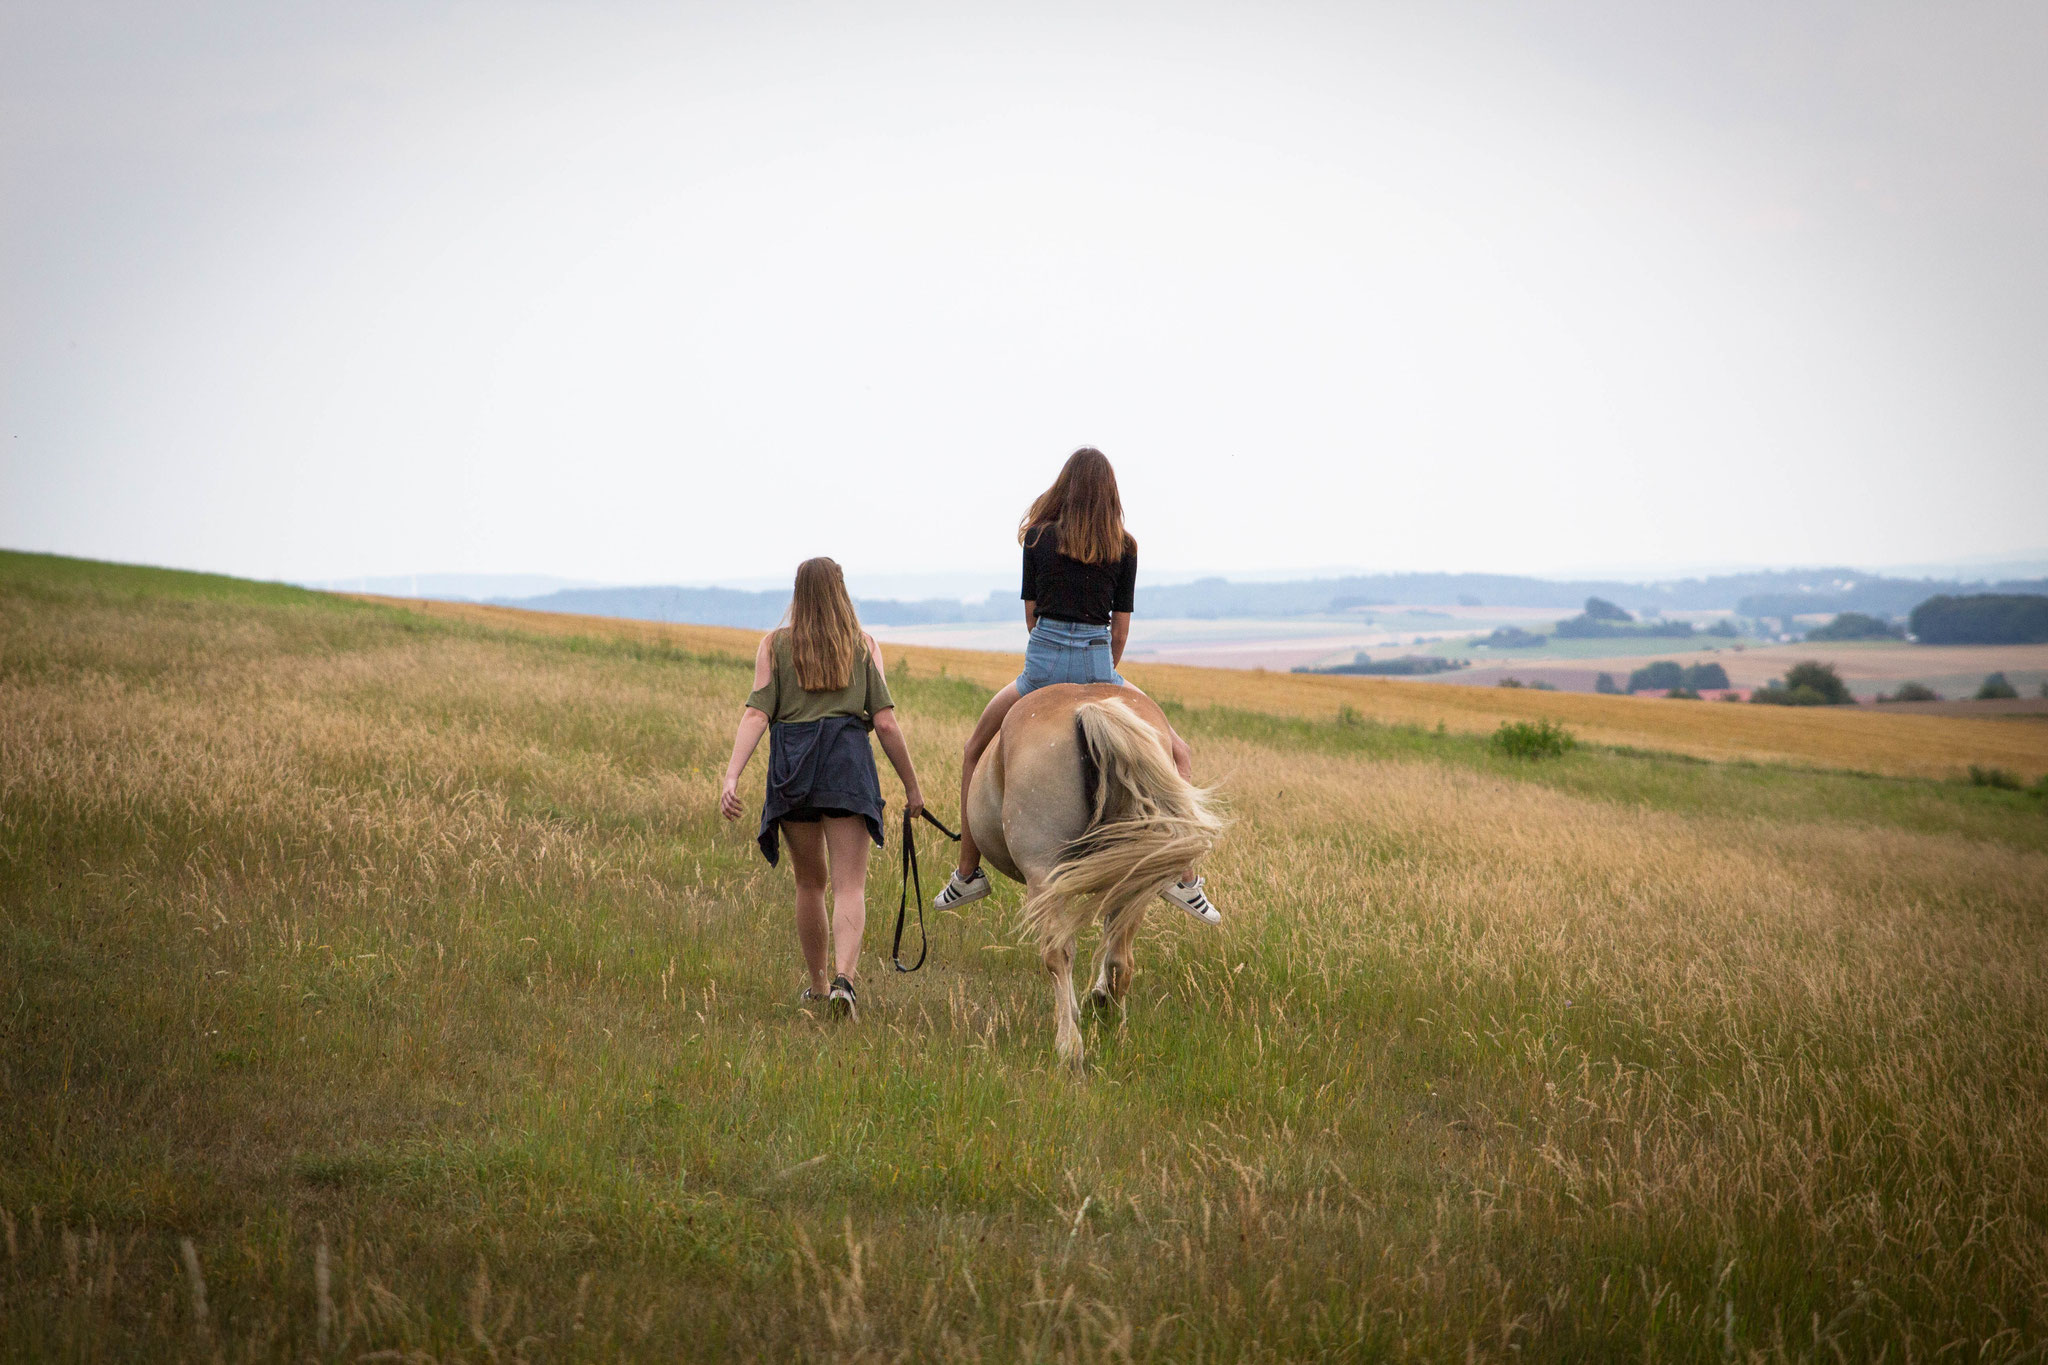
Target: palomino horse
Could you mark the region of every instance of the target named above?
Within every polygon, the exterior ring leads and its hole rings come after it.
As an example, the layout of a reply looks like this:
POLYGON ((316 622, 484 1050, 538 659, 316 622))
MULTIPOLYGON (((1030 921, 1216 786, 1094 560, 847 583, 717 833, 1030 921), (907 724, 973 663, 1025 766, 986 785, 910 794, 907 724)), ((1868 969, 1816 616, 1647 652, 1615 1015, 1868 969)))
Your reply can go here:
POLYGON ((1075 941, 1088 920, 1099 915, 1104 925, 1091 999, 1101 1006, 1122 1000, 1132 980, 1131 945, 1150 900, 1213 848, 1225 827, 1206 793, 1181 777, 1172 763, 1166 716, 1144 693, 1116 684, 1058 684, 1036 689, 1016 702, 975 769, 964 818, 985 858, 998 870, 1027 887, 1024 913, 1053 982, 1058 1055, 1078 1070, 1084 1051, 1072 975, 1075 941))

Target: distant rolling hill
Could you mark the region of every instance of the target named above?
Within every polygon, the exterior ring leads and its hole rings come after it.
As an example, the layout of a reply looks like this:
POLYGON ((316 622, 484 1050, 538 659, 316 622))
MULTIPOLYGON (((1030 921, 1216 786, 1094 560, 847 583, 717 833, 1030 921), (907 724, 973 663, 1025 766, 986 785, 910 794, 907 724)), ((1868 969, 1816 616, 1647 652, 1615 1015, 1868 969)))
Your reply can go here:
MULTIPOLYGON (((488 603, 531 610, 654 621, 726 626, 766 630, 779 624, 789 604, 788 590, 747 591, 713 587, 648 586, 562 590, 528 598, 491 598, 488 603)), ((1014 601, 994 595, 985 603, 966 603, 948 598, 901 601, 890 599, 855 599, 861 620, 871 625, 919 625, 1010 619, 1018 609, 1014 601)))
MULTIPOLYGON (((1643 583, 1597 580, 1557 580, 1492 574, 1378 574, 1277 582, 1237 582, 1221 578, 1138 589, 1137 612, 1147 618, 1235 619, 1322 615, 1364 606, 1465 604, 1577 611, 1589 596, 1600 596, 1640 612, 1734 611, 1743 616, 1774 617, 1847 611, 1902 617, 1920 602, 1939 593, 1988 592, 2048 594, 2048 579, 1980 583, 1892 578, 1838 567, 1748 573, 1643 583)), ((788 591, 650 585, 635 587, 569 588, 534 596, 492 596, 490 603, 543 611, 767 630, 780 622, 788 603, 788 591)), ((1014 596, 1000 590, 982 601, 855 599, 861 618, 872 625, 903 626, 1012 620, 1019 609, 1014 596)))

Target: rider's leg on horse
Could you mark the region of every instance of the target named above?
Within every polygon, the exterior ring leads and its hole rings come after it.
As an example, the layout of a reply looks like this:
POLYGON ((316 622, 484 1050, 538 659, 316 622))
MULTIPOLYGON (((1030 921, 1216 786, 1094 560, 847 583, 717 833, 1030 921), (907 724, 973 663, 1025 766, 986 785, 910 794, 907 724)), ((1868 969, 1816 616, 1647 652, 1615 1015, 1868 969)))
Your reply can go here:
POLYGON ((969 823, 965 818, 973 775, 979 760, 1000 731, 1004 719, 1019 698, 1018 686, 1013 682, 1006 685, 991 698, 968 740, 963 753, 960 806, 963 815, 959 853, 953 878, 939 899, 942 905, 958 904, 987 893, 986 875, 981 873, 977 886, 977 875, 980 871, 980 855, 969 823))

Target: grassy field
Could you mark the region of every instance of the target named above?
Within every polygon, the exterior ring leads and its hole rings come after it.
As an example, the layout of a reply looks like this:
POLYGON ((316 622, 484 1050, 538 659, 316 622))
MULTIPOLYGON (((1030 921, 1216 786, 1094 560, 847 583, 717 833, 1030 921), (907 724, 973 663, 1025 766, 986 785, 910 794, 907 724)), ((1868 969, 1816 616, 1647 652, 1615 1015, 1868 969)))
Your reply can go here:
MULTIPOLYGON (((1209 875, 1227 924, 1210 931, 1161 906, 1143 937, 1129 1012, 1091 1022, 1091 1075, 1077 1084, 1054 1066, 1043 977, 1012 931, 1016 890, 933 923, 934 965, 896 978, 882 957, 896 880, 877 856, 861 1025, 838 1029, 801 1011, 788 879, 714 815, 715 784, 748 677, 731 633, 346 600, 231 580, 0 554, 0 1350, 12 1359, 1326 1359, 2023 1360, 2048 1346, 2048 801, 1952 778, 1968 762, 2048 770, 2031 723, 1829 714, 1166 669, 1149 672, 1238 818, 1209 875), (1561 718, 1586 744, 1542 763, 1495 757, 1484 732, 1523 715, 1561 718)), ((930 792, 943 793, 1001 658, 892 650, 892 682, 930 792)))

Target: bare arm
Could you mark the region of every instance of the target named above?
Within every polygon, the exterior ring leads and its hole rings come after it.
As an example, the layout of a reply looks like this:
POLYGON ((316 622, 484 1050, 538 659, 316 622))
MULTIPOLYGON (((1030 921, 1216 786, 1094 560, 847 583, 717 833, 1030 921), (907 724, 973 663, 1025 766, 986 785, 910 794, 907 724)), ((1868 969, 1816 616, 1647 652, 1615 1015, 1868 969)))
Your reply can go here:
POLYGON ((726 819, 736 820, 743 811, 736 784, 769 725, 769 718, 763 713, 750 707, 744 710, 737 729, 732 757, 722 781, 720 807, 726 819))
MULTIPOLYGON (((743 811, 737 792, 737 782, 750 760, 769 724, 769 717, 758 709, 749 706, 744 708, 736 730, 733 751, 721 784, 720 809, 726 820, 736 820, 743 811)), ((767 683, 772 669, 772 635, 763 638, 757 652, 754 686, 756 690, 767 683)))
MULTIPOLYGON (((922 811, 924 805, 920 786, 904 735, 892 706, 876 712, 873 719, 875 733, 904 787, 907 813, 914 817, 922 811)), ((877 643, 872 636, 867 636, 866 641, 877 671, 886 674, 883 659, 877 643)))
POLYGON ((1113 667, 1120 665, 1128 638, 1132 613, 1126 612, 1113 612, 1110 629, 1113 667))
POLYGON ((1035 629, 1038 618, 1038 612, 1035 600, 1026 600, 1023 605, 1027 630, 1035 629))
POLYGON ((923 811, 924 803, 916 771, 901 728, 892 706, 874 714, 875 733, 905 789, 906 813, 914 818, 923 811))

